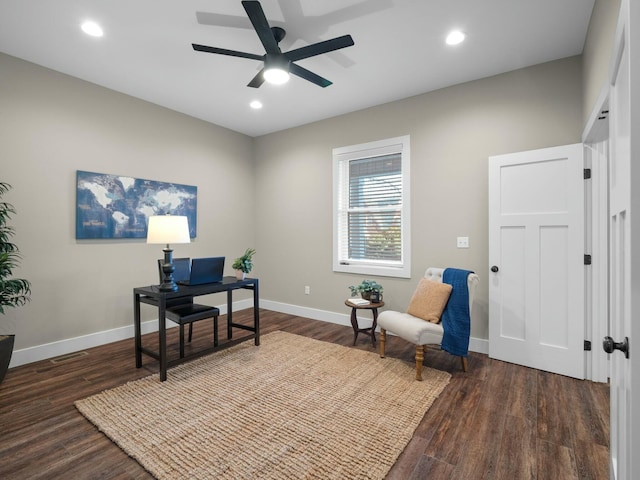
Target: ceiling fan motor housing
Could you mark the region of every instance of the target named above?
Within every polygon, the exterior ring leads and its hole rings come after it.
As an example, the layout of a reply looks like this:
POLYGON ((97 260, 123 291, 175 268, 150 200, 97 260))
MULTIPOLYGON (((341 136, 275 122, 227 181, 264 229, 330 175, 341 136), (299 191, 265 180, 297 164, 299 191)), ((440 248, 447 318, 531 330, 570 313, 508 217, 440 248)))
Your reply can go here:
POLYGON ((276 69, 283 70, 289 73, 290 67, 289 67, 291 61, 287 59, 284 54, 265 54, 265 61, 264 59, 265 70, 276 69))
POLYGON ((279 43, 284 39, 286 35, 286 31, 282 28, 280 27, 274 26, 270 28, 272 29, 271 30, 275 39, 277 43, 279 43))

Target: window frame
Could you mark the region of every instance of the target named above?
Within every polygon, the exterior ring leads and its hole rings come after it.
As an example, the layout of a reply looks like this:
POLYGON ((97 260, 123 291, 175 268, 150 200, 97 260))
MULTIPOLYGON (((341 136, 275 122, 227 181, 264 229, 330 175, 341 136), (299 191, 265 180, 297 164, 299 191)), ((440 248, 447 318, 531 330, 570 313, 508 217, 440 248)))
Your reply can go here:
POLYGON ((347 273, 375 276, 381 276, 403 278, 411 278, 411 249, 410 180, 410 135, 403 136, 337 148, 333 148, 333 271, 347 273), (347 227, 347 215, 341 215, 341 197, 348 194, 348 178, 346 183, 342 177, 343 165, 353 160, 371 158, 390 154, 400 154, 401 162, 402 200, 400 208, 401 216, 401 259, 398 264, 390 265, 382 265, 378 262, 370 260, 357 260, 341 258, 346 247, 340 240, 349 237, 342 234, 347 227))

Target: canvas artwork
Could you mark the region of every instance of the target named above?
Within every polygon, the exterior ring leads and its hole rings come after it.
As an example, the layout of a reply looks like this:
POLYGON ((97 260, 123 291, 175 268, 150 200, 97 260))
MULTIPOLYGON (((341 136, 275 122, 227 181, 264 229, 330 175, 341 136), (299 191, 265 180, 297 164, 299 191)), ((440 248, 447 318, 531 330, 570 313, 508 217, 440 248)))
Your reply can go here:
POLYGON ((76 239, 146 238, 148 216, 169 214, 187 216, 191 238, 196 238, 197 187, 94 172, 77 171, 76 194, 76 239))

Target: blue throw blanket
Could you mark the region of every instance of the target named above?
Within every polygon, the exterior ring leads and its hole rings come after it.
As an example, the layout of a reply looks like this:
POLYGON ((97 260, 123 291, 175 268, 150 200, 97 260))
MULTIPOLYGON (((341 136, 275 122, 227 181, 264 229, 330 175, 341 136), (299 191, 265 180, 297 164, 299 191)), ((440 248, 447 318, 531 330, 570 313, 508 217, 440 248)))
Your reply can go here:
POLYGON ((467 278, 471 271, 450 268, 446 268, 443 273, 443 283, 447 283, 453 286, 448 302, 442 315, 442 323, 444 331, 441 348, 454 355, 468 357, 468 351, 470 332, 470 322, 469 301, 468 282, 467 278))

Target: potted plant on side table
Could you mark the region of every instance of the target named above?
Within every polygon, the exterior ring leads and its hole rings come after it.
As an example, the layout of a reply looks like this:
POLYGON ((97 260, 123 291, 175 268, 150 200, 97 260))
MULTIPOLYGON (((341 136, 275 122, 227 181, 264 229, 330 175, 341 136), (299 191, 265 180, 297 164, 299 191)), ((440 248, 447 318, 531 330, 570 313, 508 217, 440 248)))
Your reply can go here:
MULTIPOLYGON (((30 300, 30 284, 26 279, 12 278, 12 270, 19 265, 20 254, 18 247, 9 240, 14 235, 14 229, 6 223, 15 212, 13 205, 0 201, 0 315, 4 315, 6 307, 15 307, 22 306, 30 300)), ((13 350, 15 336, 0 333, 0 383, 2 382, 8 369, 13 350)), ((13 187, 8 184, 0 181, 0 197, 13 187)))
POLYGON ((359 293, 363 299, 368 300, 372 303, 379 303, 382 299, 383 286, 374 280, 365 279, 358 285, 353 286, 349 286, 351 292, 351 296, 357 296, 359 293))
POLYGON ((239 280, 244 280, 247 274, 252 270, 253 266, 252 257, 256 253, 255 249, 247 248, 245 252, 242 256, 235 259, 231 267, 236 271, 236 278, 239 280))

